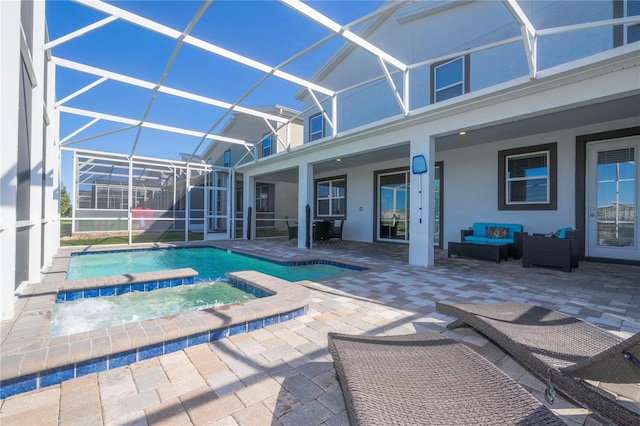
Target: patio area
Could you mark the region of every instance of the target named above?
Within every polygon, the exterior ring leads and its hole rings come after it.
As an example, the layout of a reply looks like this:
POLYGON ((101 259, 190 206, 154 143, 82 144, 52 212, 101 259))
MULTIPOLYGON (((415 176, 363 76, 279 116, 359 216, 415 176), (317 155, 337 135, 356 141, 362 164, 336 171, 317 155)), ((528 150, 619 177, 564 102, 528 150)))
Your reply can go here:
MULTIPOLYGON (((435 266, 430 269, 407 265, 408 246, 388 243, 374 244, 348 242, 319 246, 310 251, 296 248, 285 239, 215 242, 216 246, 276 259, 290 259, 316 257, 365 264, 369 270, 305 285, 312 291, 308 313, 289 321, 211 343, 202 344, 126 366, 88 375, 0 401, 0 420, 3 425, 22 424, 118 424, 135 425, 158 424, 289 425, 347 425, 348 420, 341 392, 327 348, 327 331, 358 334, 400 334, 433 330, 463 342, 487 358, 544 403, 544 385, 486 339, 470 329, 447 331, 445 326, 453 319, 435 312, 435 301, 474 303, 509 300, 539 305, 569 314, 625 337, 640 332, 640 267, 614 264, 583 263, 571 273, 545 268, 522 268, 520 261, 495 262, 463 258, 447 258, 445 251, 437 250, 435 266)), ((569 425, 593 425, 602 423, 598 416, 559 397, 549 408, 569 425)), ((617 386, 601 384, 624 404, 640 412, 640 384, 617 386)), ((3 321, 2 328, 12 325, 3 321)), ((3 343, 8 333, 2 332, 3 343)))

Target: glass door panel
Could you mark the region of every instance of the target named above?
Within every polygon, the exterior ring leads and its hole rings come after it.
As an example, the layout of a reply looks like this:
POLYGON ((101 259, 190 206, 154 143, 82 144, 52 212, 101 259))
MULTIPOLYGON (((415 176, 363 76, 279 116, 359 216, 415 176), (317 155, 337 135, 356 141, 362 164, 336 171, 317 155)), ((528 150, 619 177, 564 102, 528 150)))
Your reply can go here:
POLYGON ((409 176, 408 172, 404 171, 378 175, 378 214, 379 224, 377 237, 381 240, 409 241, 409 176))
POLYGON ((639 232, 637 224, 639 195, 637 158, 640 145, 640 137, 594 144, 588 147, 588 161, 587 238, 586 256, 625 259, 640 259, 640 250, 638 246, 639 232))

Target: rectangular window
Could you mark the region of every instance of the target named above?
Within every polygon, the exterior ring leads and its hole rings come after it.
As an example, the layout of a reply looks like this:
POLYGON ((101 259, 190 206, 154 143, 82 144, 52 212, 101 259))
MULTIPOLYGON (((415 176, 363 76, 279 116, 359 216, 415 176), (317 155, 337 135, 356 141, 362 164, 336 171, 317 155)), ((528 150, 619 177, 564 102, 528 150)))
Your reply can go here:
POLYGON ((557 205, 557 143, 538 145, 538 146, 499 151, 498 156, 498 170, 499 210, 555 210, 557 205))
POLYGON ((324 137, 324 120, 323 115, 320 113, 309 118, 309 141, 314 141, 320 139, 324 137))
POLYGON ((460 57, 444 63, 432 66, 432 102, 438 102, 458 96, 468 92, 467 73, 467 68, 468 58, 460 57))
POLYGON ((338 217, 345 218, 346 214, 346 177, 342 176, 316 181, 316 217, 338 217))
POLYGON ((548 167, 549 159, 549 152, 545 151, 530 154, 507 156, 506 161, 507 174, 506 179, 506 204, 512 204, 549 203, 549 171, 548 167))
POLYGON ((272 143, 272 139, 273 135, 272 134, 268 134, 263 138, 262 145, 262 157, 265 157, 271 155, 272 143))
POLYGON ((256 212, 266 212, 270 211, 269 184, 261 184, 257 183, 256 186, 256 203, 255 201, 256 212))
POLYGON ((230 150, 226 150, 224 153, 224 157, 223 162, 224 167, 229 167, 230 165, 230 154, 231 154, 230 150))
MULTIPOLYGON (((626 38, 626 43, 632 43, 640 40, 640 24, 628 24, 625 32, 626 38)), ((640 15, 640 0, 626 0, 626 16, 640 15)))

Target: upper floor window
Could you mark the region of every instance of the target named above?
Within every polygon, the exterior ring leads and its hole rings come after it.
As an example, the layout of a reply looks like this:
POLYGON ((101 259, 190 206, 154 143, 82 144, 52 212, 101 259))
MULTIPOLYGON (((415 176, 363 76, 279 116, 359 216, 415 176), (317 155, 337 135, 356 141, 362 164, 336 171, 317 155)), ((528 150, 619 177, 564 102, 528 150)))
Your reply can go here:
POLYGON ((464 56, 442 63, 433 65, 431 71, 432 90, 431 91, 432 103, 438 102, 458 96, 463 94, 469 92, 469 56, 464 56))
POLYGON ((272 140, 273 136, 272 134, 268 134, 263 138, 262 147, 262 157, 265 157, 271 155, 272 149, 272 140))
POLYGON ((309 141, 313 141, 324 137, 324 119, 322 113, 317 113, 319 114, 314 115, 309 118, 309 141))
POLYGON ((316 181, 316 217, 333 217, 337 216, 345 218, 346 212, 346 176, 330 178, 316 181))
POLYGON ((230 156, 231 152, 230 150, 226 150, 224 153, 223 162, 224 167, 229 167, 230 165, 230 156))
POLYGON ((499 200, 499 210, 556 209, 556 187, 557 183, 556 158, 556 143, 532 147, 501 151, 499 153, 499 189, 500 193, 499 200))
MULTIPOLYGON (((626 27, 626 43, 632 43, 640 40, 640 24, 636 23, 637 24, 631 24, 626 27)), ((640 15, 640 0, 626 0, 626 16, 640 15)))

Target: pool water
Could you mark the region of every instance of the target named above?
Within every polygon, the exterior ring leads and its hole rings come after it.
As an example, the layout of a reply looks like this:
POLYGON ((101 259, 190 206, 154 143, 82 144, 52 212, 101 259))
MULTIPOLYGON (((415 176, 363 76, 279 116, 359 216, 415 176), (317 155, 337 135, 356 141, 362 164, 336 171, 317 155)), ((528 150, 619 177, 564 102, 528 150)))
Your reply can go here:
POLYGON ((255 295, 242 291, 226 282, 216 281, 156 290, 148 292, 134 292, 116 296, 108 296, 82 299, 56 304, 51 319, 49 330, 49 337, 65 335, 154 318, 172 315, 182 312, 213 307, 255 299, 255 295))
POLYGON ((67 280, 164 270, 190 267, 198 272, 198 277, 213 280, 226 277, 225 273, 243 270, 254 270, 289 281, 316 280, 338 276, 354 270, 330 264, 310 264, 295 266, 288 266, 231 252, 213 248, 204 248, 193 248, 137 250, 76 255, 71 257, 67 273, 67 280))

